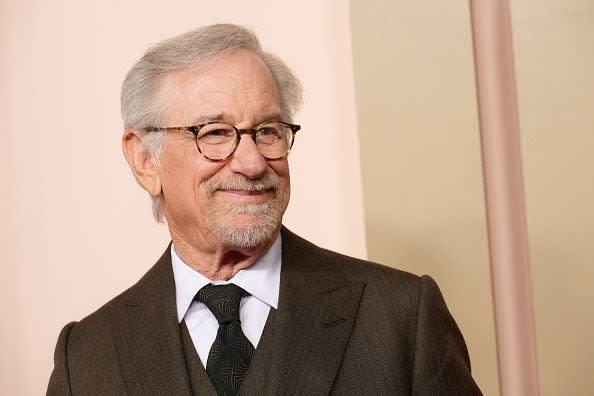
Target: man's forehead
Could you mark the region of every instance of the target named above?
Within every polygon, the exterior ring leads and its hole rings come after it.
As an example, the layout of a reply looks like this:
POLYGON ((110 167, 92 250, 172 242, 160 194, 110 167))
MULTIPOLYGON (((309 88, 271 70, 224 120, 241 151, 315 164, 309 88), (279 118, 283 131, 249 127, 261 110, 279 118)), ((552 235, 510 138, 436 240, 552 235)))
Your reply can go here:
POLYGON ((169 95, 164 102, 166 122, 171 123, 182 123, 190 125, 198 125, 213 122, 223 122, 235 125, 242 122, 248 122, 252 124, 260 124, 266 122, 283 120, 280 104, 276 97, 272 95, 258 95, 259 100, 239 99, 233 95, 194 95, 177 92, 173 96, 169 95))

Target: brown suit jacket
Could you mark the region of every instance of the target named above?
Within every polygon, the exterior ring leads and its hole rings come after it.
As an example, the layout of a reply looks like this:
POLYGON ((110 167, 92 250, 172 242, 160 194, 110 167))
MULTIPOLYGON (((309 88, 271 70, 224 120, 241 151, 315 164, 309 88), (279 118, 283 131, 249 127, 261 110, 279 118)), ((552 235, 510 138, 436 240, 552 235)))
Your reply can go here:
MULTIPOLYGON (((320 248, 282 228, 282 263, 279 308, 271 310, 261 339, 241 389, 243 395, 481 395, 471 376, 469 357, 462 335, 447 308, 435 282, 428 276, 421 277, 380 265, 348 257, 320 248)), ((177 323, 175 289, 169 248, 160 259, 138 283, 83 320, 66 325, 60 334, 55 352, 55 366, 49 382, 47 395, 216 395, 192 346, 185 325, 177 323)))

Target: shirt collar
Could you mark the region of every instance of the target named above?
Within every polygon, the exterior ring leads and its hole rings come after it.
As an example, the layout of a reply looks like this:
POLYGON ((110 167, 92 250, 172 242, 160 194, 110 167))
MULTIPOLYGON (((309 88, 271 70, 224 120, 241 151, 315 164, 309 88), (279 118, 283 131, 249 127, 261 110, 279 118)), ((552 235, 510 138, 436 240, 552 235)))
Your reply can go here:
POLYGON ((268 251, 263 255, 251 266, 238 272, 235 276, 227 281, 212 281, 186 264, 177 254, 173 245, 171 249, 171 258, 175 284, 178 322, 182 322, 197 292, 203 287, 210 283, 217 284, 225 284, 232 283, 242 288, 252 295, 275 309, 278 307, 281 263, 281 239, 280 232, 275 241, 268 251))

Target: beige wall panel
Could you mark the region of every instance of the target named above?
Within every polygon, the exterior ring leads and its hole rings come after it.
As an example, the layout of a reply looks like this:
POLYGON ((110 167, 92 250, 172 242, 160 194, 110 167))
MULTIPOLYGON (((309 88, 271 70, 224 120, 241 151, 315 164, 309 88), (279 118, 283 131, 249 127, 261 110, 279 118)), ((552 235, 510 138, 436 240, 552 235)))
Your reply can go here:
POLYGON ((365 214, 369 257, 374 260, 419 274, 430 274, 437 280, 469 346, 474 377, 486 395, 498 395, 496 356, 492 310, 478 121, 476 103, 470 21, 467 2, 423 2, 373 0, 365 2, 351 1, 351 11, 355 81, 360 138, 365 214))
POLYGON ((169 241, 166 227, 153 223, 147 194, 136 185, 120 151, 119 86, 128 69, 149 44, 203 24, 226 21, 251 25, 261 36, 264 47, 281 55, 301 78, 305 89, 305 104, 295 120, 303 125, 291 155, 293 198, 285 221, 293 230, 324 246, 362 258, 366 255, 353 84, 352 79, 348 3, 333 1, 276 2, 263 0, 215 2, 197 1, 111 1, 97 2, 24 0, 0 2, 0 113, 3 147, 0 169, 2 178, 0 274, 0 294, 3 318, 0 360, 0 388, 5 395, 38 395, 44 392, 52 365, 52 354, 59 330, 67 321, 80 319, 135 282, 159 256, 169 241))
POLYGON ((594 394, 593 358, 594 310, 592 306, 594 299, 594 27, 594 0, 545 0, 537 3, 525 0, 512 0, 513 27, 515 36, 518 89, 523 142, 526 194, 541 387, 543 396, 569 395, 584 396, 594 394))

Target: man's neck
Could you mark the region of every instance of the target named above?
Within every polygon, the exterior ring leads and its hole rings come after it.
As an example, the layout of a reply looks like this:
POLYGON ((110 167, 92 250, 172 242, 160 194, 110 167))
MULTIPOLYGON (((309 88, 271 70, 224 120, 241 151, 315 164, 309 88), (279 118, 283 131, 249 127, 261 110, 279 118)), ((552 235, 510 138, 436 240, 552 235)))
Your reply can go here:
POLYGON ((188 241, 171 231, 171 234, 176 253, 187 265, 211 280, 229 280, 241 270, 248 268, 254 264, 271 246, 274 242, 279 233, 275 233, 274 237, 265 243, 252 248, 241 248, 224 246, 220 244, 205 244, 188 241), (202 246, 209 246, 209 248, 202 248, 202 246))

